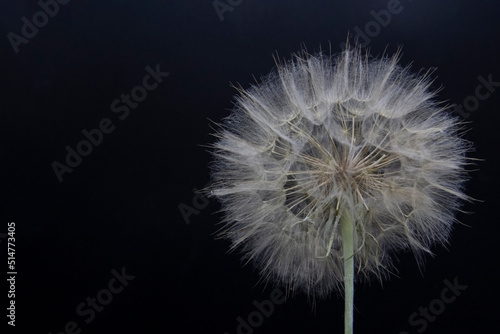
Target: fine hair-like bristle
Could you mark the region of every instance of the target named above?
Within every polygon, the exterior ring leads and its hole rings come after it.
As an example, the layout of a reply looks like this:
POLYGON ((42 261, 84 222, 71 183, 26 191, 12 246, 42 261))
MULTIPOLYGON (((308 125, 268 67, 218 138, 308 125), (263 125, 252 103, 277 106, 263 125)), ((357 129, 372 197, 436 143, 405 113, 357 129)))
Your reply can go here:
POLYGON ((415 75, 398 65, 398 55, 374 59, 362 54, 358 48, 348 48, 337 56, 300 53, 247 90, 239 89, 234 109, 216 135, 219 139, 213 145, 212 181, 211 194, 219 199, 225 214, 221 235, 231 240, 233 249, 239 249, 245 259, 253 262, 265 279, 285 284, 291 289, 319 297, 343 287, 343 250, 339 220, 343 212, 349 212, 354 218, 354 266, 357 280, 373 277, 385 278, 391 269, 395 251, 410 249, 419 258, 435 244, 447 242, 460 203, 468 197, 463 193, 468 142, 461 138, 459 121, 433 100, 435 93, 430 90, 431 82, 428 75, 415 75))

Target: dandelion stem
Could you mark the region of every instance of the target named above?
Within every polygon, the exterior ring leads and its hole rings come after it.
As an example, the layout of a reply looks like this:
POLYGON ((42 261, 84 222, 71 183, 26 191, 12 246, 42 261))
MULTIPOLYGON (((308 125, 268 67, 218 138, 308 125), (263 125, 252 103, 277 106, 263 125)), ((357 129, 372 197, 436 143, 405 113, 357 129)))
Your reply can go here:
POLYGON ((345 317, 344 334, 353 334, 353 308, 354 286, 354 260, 353 253, 354 223, 352 216, 348 213, 347 213, 342 216, 341 221, 341 226, 343 246, 344 264, 344 280, 345 302, 345 317))

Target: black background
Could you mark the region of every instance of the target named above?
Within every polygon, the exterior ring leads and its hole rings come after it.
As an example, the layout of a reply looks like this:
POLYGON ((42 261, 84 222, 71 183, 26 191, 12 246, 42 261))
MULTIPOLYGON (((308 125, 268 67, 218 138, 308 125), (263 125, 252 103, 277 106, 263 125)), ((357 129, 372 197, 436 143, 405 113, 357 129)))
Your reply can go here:
MULTIPOLYGON (((252 301, 269 300, 273 287, 257 284, 259 277, 250 266, 242 266, 237 254, 227 254, 228 242, 214 239, 220 208, 213 200, 186 220, 178 207, 193 207, 193 188, 201 189, 208 181, 210 156, 203 145, 214 141, 209 119, 218 122, 229 113, 236 91, 229 85, 240 83, 245 87, 274 68, 273 51, 286 58, 304 44, 311 53, 321 48, 337 53, 348 32, 353 36, 376 19, 370 12, 386 9, 388 1, 337 1, 233 0, 232 11, 224 11, 222 22, 211 1, 72 1, 59 7, 59 12, 15 53, 7 35, 11 32, 20 35, 25 15, 30 21, 40 8, 36 1, 3 1, 0 10, 0 42, 1 210, 0 233, 6 233, 9 220, 16 223, 17 280, 16 285, 16 330, 20 333, 60 333, 69 321, 75 321, 82 333, 237 333, 237 317, 245 318, 256 309, 252 301), (116 128, 59 183, 51 165, 55 160, 64 164, 66 144, 74 148, 84 138, 81 131, 95 129, 103 118, 111 119, 116 128), (156 67, 171 74, 123 121, 110 109, 110 103, 142 82, 147 66, 156 67), (75 307, 108 286, 113 270, 122 270, 135 277, 88 325, 75 307)), ((468 117, 466 138, 475 142, 474 157, 486 159, 473 168, 467 194, 482 201, 463 206, 474 214, 461 213, 448 249, 437 248, 421 273, 411 254, 400 254, 399 273, 381 287, 376 281, 372 286, 355 285, 355 333, 416 333, 424 327, 410 325, 409 316, 439 298, 447 280, 467 286, 466 290, 425 328, 424 333, 493 333, 498 331, 499 299, 498 270, 500 230, 498 223, 498 148, 500 87, 468 117)), ((412 64, 412 70, 436 68, 434 88, 443 87, 438 97, 450 104, 460 104, 475 93, 479 76, 500 82, 499 43, 500 6, 497 1, 401 0, 402 11, 370 38, 368 47, 375 57, 403 46, 402 65, 412 64)), ((316 303, 314 311, 303 296, 295 296, 276 308, 253 333, 343 333, 343 299, 336 296, 316 303)), ((6 276, 7 249, 6 239, 0 239, 2 270, 6 276)), ((7 314, 7 285, 0 291, 2 312, 7 314)), ((8 319, 2 314, 2 327, 8 319)))

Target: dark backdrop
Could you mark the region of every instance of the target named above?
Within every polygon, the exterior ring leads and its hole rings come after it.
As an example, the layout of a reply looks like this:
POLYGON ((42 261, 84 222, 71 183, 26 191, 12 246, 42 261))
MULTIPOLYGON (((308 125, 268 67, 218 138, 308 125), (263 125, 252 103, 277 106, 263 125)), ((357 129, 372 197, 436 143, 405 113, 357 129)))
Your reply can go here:
POLYGON ((476 143, 474 156, 482 159, 468 184, 468 194, 482 201, 463 206, 473 214, 460 213, 449 247, 434 249, 436 257, 428 257, 425 270, 420 271, 411 254, 401 254, 398 274, 385 284, 356 285, 355 333, 493 333, 498 331, 499 298, 498 151, 500 84, 490 84, 487 98, 484 81, 500 82, 498 2, 493 0, 309 1, 288 0, 124 1, 2 1, 0 9, 0 117, 1 197, 0 241, 2 277, 7 276, 7 224, 15 221, 16 277, 16 327, 6 326, 9 286, 1 285, 2 326, 18 333, 257 333, 343 333, 343 298, 336 296, 316 303, 314 310, 303 296, 292 297, 282 304, 272 287, 258 284, 259 275, 249 266, 241 266, 238 254, 226 254, 229 244, 212 236, 221 217, 218 204, 193 194, 209 181, 207 165, 211 158, 204 145, 214 140, 209 119, 218 122, 229 113, 235 91, 230 85, 240 83, 244 87, 274 68, 273 51, 286 58, 303 45, 311 51, 330 48, 337 53, 348 32, 376 56, 403 46, 402 65, 412 64, 412 70, 436 68, 434 88, 442 87, 438 98, 457 105, 454 112, 468 122, 467 138, 476 143), (88 156, 69 158, 73 167, 64 167, 68 151, 79 149, 88 156), (119 100, 132 92, 142 101, 136 105, 119 100), (147 73, 163 72, 145 82, 151 90, 140 88, 147 73), (85 147, 85 129, 96 145, 85 147), (459 285, 454 294, 448 287, 459 285), (92 311, 92 298, 98 298, 92 311))

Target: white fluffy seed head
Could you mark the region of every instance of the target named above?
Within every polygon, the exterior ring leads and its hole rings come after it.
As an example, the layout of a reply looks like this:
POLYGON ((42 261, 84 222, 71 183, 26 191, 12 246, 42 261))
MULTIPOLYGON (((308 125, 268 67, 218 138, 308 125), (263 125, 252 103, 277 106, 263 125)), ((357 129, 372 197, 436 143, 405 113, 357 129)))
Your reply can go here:
POLYGON ((434 101, 428 76, 414 75, 397 64, 398 56, 375 59, 361 55, 359 49, 348 48, 335 58, 324 54, 309 55, 303 52, 247 90, 240 89, 233 112, 226 120, 218 133, 213 153, 211 194, 220 200, 225 216, 221 235, 231 240, 233 249, 239 249, 245 259, 253 261, 265 279, 286 284, 290 289, 316 296, 323 296, 341 287, 344 279, 343 252, 339 216, 348 211, 355 220, 354 251, 356 279, 385 278, 391 269, 395 251, 411 249, 419 259, 433 244, 447 242, 454 219, 454 215, 462 200, 468 198, 463 192, 466 159, 465 155, 470 146, 459 134, 459 122, 434 101))

